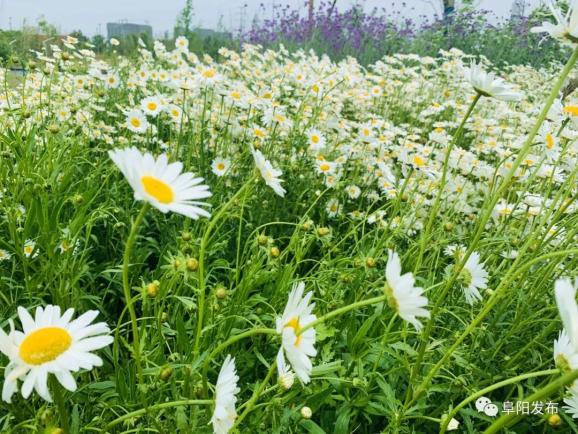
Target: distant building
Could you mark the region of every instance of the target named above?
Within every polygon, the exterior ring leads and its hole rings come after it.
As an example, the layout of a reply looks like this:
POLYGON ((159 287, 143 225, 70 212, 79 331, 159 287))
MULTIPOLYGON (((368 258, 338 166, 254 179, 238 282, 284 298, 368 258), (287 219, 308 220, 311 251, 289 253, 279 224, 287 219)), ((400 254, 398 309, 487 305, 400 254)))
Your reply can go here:
MULTIPOLYGON (((232 39, 232 33, 220 31, 216 31, 212 29, 200 28, 195 28, 190 31, 200 38, 204 40, 210 38, 221 39, 221 40, 225 39, 229 40, 232 39)), ((176 26, 174 36, 183 35, 185 32, 184 28, 177 27, 176 26)))
POLYGON ((192 31, 196 34, 203 40, 209 38, 228 39, 232 39, 232 34, 228 32, 214 31, 216 30, 201 28, 197 28, 192 31))
POLYGON ((125 37, 129 35, 135 35, 146 34, 152 38, 153 34, 152 26, 148 25, 135 24, 131 23, 107 23, 107 32, 108 38, 121 38, 125 37))

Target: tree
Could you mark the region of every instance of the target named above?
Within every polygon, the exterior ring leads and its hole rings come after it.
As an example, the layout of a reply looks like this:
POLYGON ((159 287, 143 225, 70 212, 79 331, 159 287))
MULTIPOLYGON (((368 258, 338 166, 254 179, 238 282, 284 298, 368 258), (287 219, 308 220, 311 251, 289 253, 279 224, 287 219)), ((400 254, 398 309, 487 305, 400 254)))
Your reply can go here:
POLYGON ((175 29, 175 33, 179 33, 187 35, 191 32, 192 28, 192 22, 194 15, 193 0, 186 0, 185 6, 181 12, 177 20, 177 28, 175 29))

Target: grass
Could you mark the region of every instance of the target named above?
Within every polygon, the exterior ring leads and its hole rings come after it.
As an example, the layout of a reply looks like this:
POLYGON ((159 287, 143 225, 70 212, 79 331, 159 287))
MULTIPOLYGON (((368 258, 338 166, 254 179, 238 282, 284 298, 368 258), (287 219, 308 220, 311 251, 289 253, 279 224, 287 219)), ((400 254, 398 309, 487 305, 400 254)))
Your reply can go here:
MULTIPOLYGON (((512 66, 499 72, 523 98, 510 103, 479 94, 464 78, 463 69, 472 59, 455 49, 435 58, 406 55, 388 56, 364 69, 352 58, 336 63, 304 51, 291 54, 248 46, 240 53, 221 49, 222 62, 157 47, 154 54, 144 51, 138 64, 118 56, 107 63, 78 48, 66 48, 68 55, 38 60, 38 70, 17 81, 8 74, 0 100, 0 178, 2 182, 0 233, 0 327, 8 333, 12 319, 20 331, 17 309, 52 304, 82 312, 93 309, 110 328, 114 343, 94 352, 104 360, 102 366, 73 373, 79 388, 72 393, 50 382, 54 403, 45 402, 35 391, 27 400, 17 392, 10 403, 0 402, 0 432, 210 432, 217 377, 227 354, 234 356, 239 389, 234 432, 293 433, 443 433, 452 416, 460 423, 459 432, 577 432, 570 413, 560 410, 560 422, 548 415, 494 418, 476 410, 475 401, 482 393, 499 405, 529 398, 563 404, 565 388, 577 375, 553 360, 552 343, 562 328, 553 295, 556 279, 577 276, 577 149, 572 107, 577 107, 575 94, 557 102, 560 89, 577 61, 574 53, 564 68, 555 63, 538 70, 528 66, 512 66), (213 195, 207 199, 211 216, 195 220, 136 201, 131 187, 107 153, 130 146, 183 163, 184 170, 202 177, 213 195), (315 321, 295 326, 296 340, 315 329, 313 364, 310 383, 276 373, 281 340, 275 320, 282 317, 290 290, 298 283, 313 294, 315 321), (427 300, 428 318, 420 315, 422 330, 404 317, 398 284, 385 278, 391 249, 400 256, 402 273, 411 273, 427 300), (128 127, 133 109, 148 110, 141 102, 150 96, 163 110, 142 115, 149 125, 139 133, 128 127), (488 274, 476 284, 481 296, 468 304, 474 273, 488 274), (255 163, 254 150, 260 150, 273 169, 255 163), (270 187, 280 177, 284 197, 270 187)), ((1 355, 0 366, 6 367, 9 359, 1 355)))

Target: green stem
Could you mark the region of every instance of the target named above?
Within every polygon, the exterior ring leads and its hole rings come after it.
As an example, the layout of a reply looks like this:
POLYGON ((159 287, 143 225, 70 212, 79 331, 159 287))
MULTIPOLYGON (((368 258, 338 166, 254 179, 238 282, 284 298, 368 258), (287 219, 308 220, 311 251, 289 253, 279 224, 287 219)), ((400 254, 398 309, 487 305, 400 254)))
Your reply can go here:
POLYGON ((446 182, 449 165, 449 161, 453 148, 460 139, 462 137, 465 126, 475 107, 482 96, 478 91, 475 97, 468 109, 446 150, 442 170, 442 174, 439 185, 437 187, 438 191, 434 203, 431 208, 429 213, 427 222, 421 237, 419 251, 414 271, 414 274, 418 272, 421 265, 421 262, 433 223, 436 217, 438 217, 438 212, 446 182))
POLYGON ((222 343, 213 350, 205 360, 202 368, 203 388, 205 397, 208 397, 208 391, 207 374, 210 362, 221 352, 226 348, 231 345, 243 339, 260 334, 264 334, 277 335, 278 333, 275 329, 265 328, 257 328, 245 332, 231 337, 226 341, 222 343))
MULTIPOLYGON (((431 317, 425 328, 417 358, 410 378, 414 379, 419 372, 429 337, 432 331, 434 322, 445 298, 456 281, 465 264, 475 249, 482 235, 486 225, 492 214, 494 208, 496 204, 507 189, 516 171, 531 148, 532 144, 552 105, 559 93, 567 77, 578 59, 578 47, 567 62, 551 92, 535 124, 507 174, 505 176, 489 203, 485 205, 482 215, 477 223, 476 232, 472 238, 468 249, 462 258, 461 262, 455 267, 451 276, 438 298, 436 304, 432 310, 431 317)), ((411 387, 408 387, 406 398, 406 409, 415 401, 416 397, 411 395, 411 387)), ((438 362, 428 375, 428 378, 432 378, 441 366, 438 362)), ((450 350, 444 355, 444 359, 449 358, 457 345, 454 344, 450 350)))
POLYGON ((578 253, 578 249, 567 250, 549 253, 529 261, 519 268, 505 277, 483 309, 466 328, 462 334, 457 338, 449 349, 445 351, 444 355, 434 366, 428 373, 422 382, 417 388, 413 398, 407 403, 406 409, 417 400, 426 389, 432 379, 442 366, 451 356, 456 349, 489 313, 493 307, 498 301, 503 291, 520 275, 524 273, 534 265, 544 260, 560 256, 565 256, 578 253))
POLYGON ((149 207, 149 203, 145 202, 132 226, 129 236, 126 243, 123 261, 123 288, 126 305, 130 315, 133 337, 133 350, 140 384, 143 384, 143 375, 140 354, 140 342, 138 324, 136 314, 131 295, 131 289, 129 281, 129 270, 130 258, 133 246, 140 226, 149 207))
POLYGON ((206 294, 205 267, 206 251, 209 239, 212 231, 222 216, 228 209, 253 181, 253 176, 247 181, 216 214, 209 222, 207 228, 201 241, 199 257, 198 279, 199 283, 198 309, 197 332, 195 336, 193 350, 193 358, 197 357, 199 352, 200 338, 201 338, 204 322, 204 309, 206 294))
POLYGON ((276 367, 276 362, 272 363, 266 376, 263 381, 255 391, 249 401, 247 401, 246 406, 243 412, 237 419, 230 432, 234 432, 235 430, 253 408, 268 383, 271 379, 275 371, 276 367))
POLYGON ((58 409, 60 423, 61 427, 65 434, 70 434, 69 416, 64 399, 61 386, 55 376, 51 376, 51 387, 54 398, 55 403, 58 409))
POLYGON ((440 429, 440 434, 444 434, 446 432, 448 425, 451 420, 458 412, 462 408, 471 402, 484 395, 495 390, 508 385, 516 383, 520 381, 535 377, 553 375, 561 372, 557 369, 546 370, 524 374, 498 382, 481 390, 470 396, 457 405, 447 416, 445 420, 442 423, 440 429))
MULTIPOLYGON (((574 370, 566 374, 537 391, 533 394, 522 400, 525 402, 536 402, 548 397, 559 390, 566 385, 571 383, 578 378, 578 370, 574 370)), ((523 415, 518 415, 513 413, 511 414, 506 414, 502 416, 491 425, 483 434, 488 434, 497 433, 504 427, 512 424, 518 421, 523 415)))
POLYGON ((142 416, 148 412, 151 411, 161 410, 167 408, 189 405, 212 405, 214 400, 181 400, 179 401, 175 401, 158 404, 151 406, 146 409, 140 409, 124 415, 114 420, 105 426, 104 430, 102 431, 106 432, 111 428, 123 422, 123 421, 142 416))
POLYGON ((386 301, 386 295, 382 295, 369 299, 360 301, 343 307, 335 310, 323 316, 318 318, 314 321, 301 328, 299 335, 300 334, 307 330, 316 326, 330 319, 345 313, 351 310, 361 307, 381 302, 386 301))

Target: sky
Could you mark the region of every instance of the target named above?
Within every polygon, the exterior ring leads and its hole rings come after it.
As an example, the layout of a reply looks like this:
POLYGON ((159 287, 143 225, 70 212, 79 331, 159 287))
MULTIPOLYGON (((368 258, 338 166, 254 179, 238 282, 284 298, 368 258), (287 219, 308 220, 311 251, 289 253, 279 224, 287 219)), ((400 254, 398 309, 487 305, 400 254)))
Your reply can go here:
MULTIPOLYGON (((185 0, 0 0, 0 29, 20 29, 24 22, 28 25, 35 25, 39 17, 44 16, 47 21, 57 26, 61 34, 65 34, 78 29, 91 36, 97 33, 106 34, 106 22, 118 22, 122 21, 152 25, 155 36, 161 36, 166 31, 171 31, 177 16, 184 6, 185 0)), ((241 23, 246 27, 250 24, 253 18, 260 10, 260 4, 265 4, 266 15, 270 17, 273 4, 281 5, 288 4, 304 9, 305 0, 194 0, 195 19, 193 24, 207 28, 217 28, 220 24, 228 29, 238 30, 241 23)), ((355 2, 363 4, 367 10, 377 7, 385 7, 389 11, 401 12, 403 16, 415 18, 421 15, 432 15, 437 5, 441 4, 441 0, 337 0, 337 7, 346 8, 355 2)), ((476 0, 479 7, 490 10, 500 16, 509 16, 513 0, 476 0)), ((527 4, 535 5, 544 0, 525 0, 527 4)))

